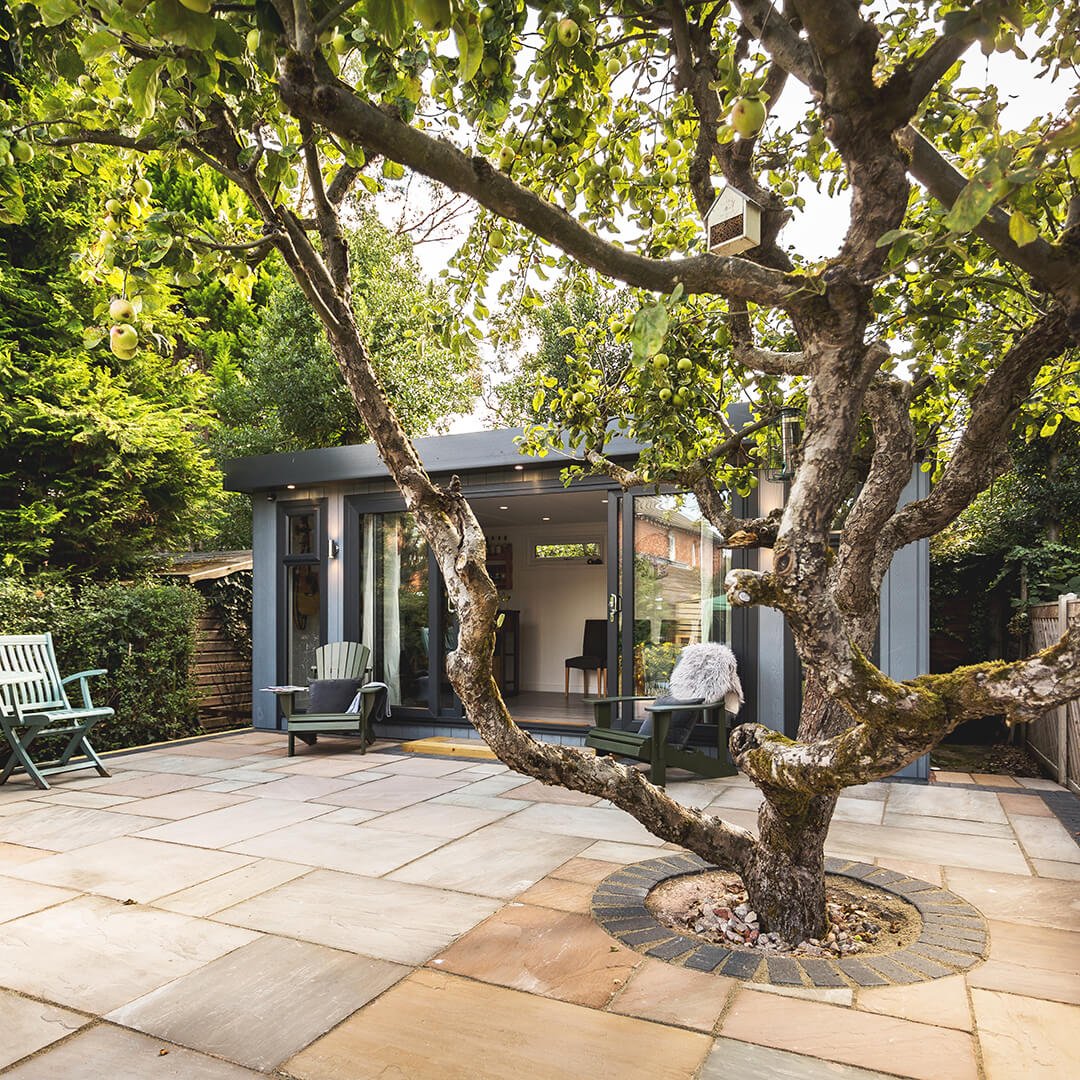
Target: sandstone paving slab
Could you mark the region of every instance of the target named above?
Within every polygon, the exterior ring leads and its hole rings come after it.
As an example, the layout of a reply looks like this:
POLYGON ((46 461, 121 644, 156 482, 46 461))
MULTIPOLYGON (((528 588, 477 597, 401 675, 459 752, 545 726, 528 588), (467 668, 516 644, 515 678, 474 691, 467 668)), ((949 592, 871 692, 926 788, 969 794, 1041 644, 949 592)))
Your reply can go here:
POLYGON ((939 783, 954 783, 973 784, 971 773, 932 769, 931 774, 931 781, 939 783))
POLYGON ((102 780, 93 790, 112 794, 142 798, 153 797, 191 788, 200 788, 209 782, 201 776, 166 772, 146 772, 122 778, 115 776, 110 780, 102 780))
POLYGON ((710 812, 718 812, 720 808, 737 809, 757 812, 763 800, 760 790, 755 787, 746 787, 729 785, 709 804, 710 812), (713 806, 717 810, 712 810, 713 806))
POLYGON ((393 774, 436 777, 461 772, 461 761, 457 759, 446 759, 435 757, 407 755, 380 767, 393 774))
POLYGON ((842 789, 842 798, 864 799, 885 802, 892 785, 889 783, 875 782, 858 785, 842 789))
POLYGON ((130 833, 138 832, 161 824, 161 819, 115 811, 63 806, 48 806, 19 817, 0 820, 0 838, 28 846, 43 848, 59 852, 70 851, 130 833))
POLYGON ((978 1080, 978 1070, 973 1043, 969 1034, 944 1027, 937 1027, 897 1018, 803 1000, 783 998, 739 989, 719 1031, 724 1036, 841 1063, 923 1080, 978 1080))
MULTIPOLYGON (((999 872, 1019 875, 1028 872, 1025 858, 1017 842, 1013 839, 934 831, 926 828, 878 826, 833 821, 826 842, 826 852, 830 854, 852 856, 870 860, 881 857, 895 857, 915 859, 964 868, 984 868, 999 872)), ((919 791, 933 791, 929 787, 919 791)))
POLYGON ((713 1029, 738 981, 704 973, 645 957, 608 1007, 610 1011, 654 1021, 709 1032, 713 1029))
POLYGON ((440 970, 582 1005, 601 1009, 628 978, 642 958, 631 950, 612 948, 614 942, 591 917, 527 905, 517 904, 508 906, 466 934, 430 962, 440 970))
POLYGON ((430 803, 438 805, 455 805, 497 811, 505 815, 525 808, 531 805, 528 801, 511 799, 505 796, 479 795, 472 795, 466 794, 467 788, 431 798, 430 803))
POLYGON ((971 869, 950 869, 946 871, 948 888, 976 907, 989 919, 1038 925, 1080 932, 1080 892, 1073 882, 971 869))
POLYGON ((167 820, 177 820, 220 809, 247 801, 247 797, 215 792, 202 788, 181 790, 154 797, 137 800, 135 804, 124 804, 131 807, 131 811, 167 820))
POLYGON ((401 833, 417 833, 429 836, 455 839, 500 820, 513 811, 509 808, 503 811, 451 805, 437 805, 426 802, 381 815, 370 822, 370 829, 383 829, 401 833))
POLYGON ((101 792, 80 790, 74 791, 59 790, 50 792, 34 800, 34 804, 56 804, 80 807, 103 808, 127 804, 136 801, 134 797, 110 794, 101 792))
POLYGON ((835 1005, 851 1006, 854 1001, 854 991, 847 987, 810 987, 763 983, 740 982, 743 989, 780 996, 792 997, 835 1005))
POLYGON ((376 830, 366 825, 324 824, 320 819, 294 824, 231 846, 230 850, 246 854, 278 859, 370 877, 378 877, 424 855, 445 843, 445 838, 406 833, 398 833, 383 829, 376 830))
POLYGON ((0 1030, 3 1034, 0 1044, 0 1069, 13 1063, 72 1033, 89 1022, 89 1018, 61 1008, 28 999, 6 990, 0 990, 0 1030))
POLYGON ((479 1080, 678 1080, 694 1076, 712 1042, 704 1035, 429 971, 420 971, 403 981, 282 1066, 286 1072, 304 1080, 479 1080))
POLYGON ((84 896, 5 924, 0 940, 0 985, 100 1015, 253 940, 256 935, 239 928, 189 918, 137 904, 125 905, 102 897, 84 896))
MULTIPOLYGON (((6 922, 74 898, 78 894, 72 890, 18 880, 14 877, 0 877, 0 923, 6 922)), ((17 867, 9 866, 7 870, 11 874, 17 867)))
POLYGON ((210 792, 223 792, 225 793, 238 792, 245 794, 244 789, 252 786, 242 781, 221 780, 201 786, 200 790, 210 792))
POLYGON ((726 1038, 721 1038, 716 1041, 700 1075, 700 1080, 890 1080, 885 1074, 726 1038))
MULTIPOLYGON (((928 830, 946 833, 1011 839, 1014 834, 1009 825, 995 822, 985 822, 961 818, 948 818, 900 813, 886 809, 881 824, 895 828, 928 830)), ((835 820, 845 820, 840 817, 835 820)))
POLYGON ((250 799, 243 803, 158 826, 143 833, 144 837, 174 843, 213 848, 221 848, 316 817, 328 811, 326 806, 290 800, 250 799))
POLYGON ((1065 790, 1062 786, 1050 780, 1043 778, 1038 778, 1018 777, 1017 780, 1020 786, 1032 790, 1059 791, 1065 790))
POLYGON ((354 786, 352 781, 342 778, 302 775, 282 776, 276 773, 271 773, 268 782, 254 786, 246 793, 256 797, 303 801, 327 795, 340 790, 354 786))
POLYGON ((142 1035, 106 1024, 101 1024, 40 1055, 34 1057, 4 1074, 5 1080, 110 1080, 259 1080, 263 1074, 142 1035))
POLYGON ((312 867, 268 859, 259 859, 242 867, 178 892, 162 897, 154 902, 154 906, 186 915, 204 917, 241 902, 311 871, 312 867))
POLYGON ((1032 864, 1038 876, 1043 877, 1056 878, 1065 880, 1080 881, 1080 864, 1037 859, 1032 859, 1032 864))
POLYGON ((1001 963, 1069 974, 1080 974, 1080 932, 1063 930, 1033 925, 1000 922, 991 920, 988 925, 990 936, 990 959, 1001 963))
POLYGON ((340 807, 322 815, 317 820, 329 824, 338 824, 355 825, 386 816, 379 812, 350 807, 340 807))
POLYGON ((532 784, 534 778, 512 771, 502 773, 472 781, 463 791, 464 794, 476 796, 498 796, 517 788, 532 784))
POLYGON ((366 878, 334 871, 318 870, 215 914, 217 921, 283 935, 398 963, 420 964, 502 906, 495 900, 382 879, 366 878))
POLYGON ((973 1029, 965 982, 963 975, 953 975, 917 984, 859 990, 858 1009, 899 1017, 908 1020, 969 1031, 973 1029))
POLYGON ((387 775, 351 788, 318 797, 318 802, 338 806, 350 806, 379 811, 391 811, 400 809, 428 799, 435 795, 444 794, 466 786, 462 781, 435 777, 421 777, 405 775, 387 775))
POLYGON ((576 857, 567 861, 552 871, 550 877, 588 884, 595 885, 609 876, 613 873, 610 861, 600 859, 576 857))
POLYGON ((987 1080, 1061 1080, 1066 1077, 1080 1075, 1080 1040, 1076 1037, 1080 1018, 1080 1007, 1013 994, 973 988, 972 1000, 987 1080))
POLYGON ((998 799, 1008 816, 1016 815, 1052 817, 1053 813, 1042 798, 1035 792, 1019 792, 1015 793, 998 793, 998 799))
POLYGON ((1069 832, 1056 817, 1038 817, 1022 815, 1016 815, 1011 820, 1012 826, 1023 848, 1032 859, 1036 858, 1080 864, 1080 847, 1069 832))
POLYGON ((262 1071, 274 1068, 409 973, 408 967, 276 936, 265 936, 108 1014, 107 1020, 262 1071))
POLYGON ((185 756, 200 756, 214 758, 238 758, 247 757, 253 754, 257 748, 234 740, 220 739, 211 739, 203 742, 197 742, 187 743, 175 749, 185 756))
POLYGON ((591 861, 600 861, 624 865, 656 858, 659 853, 655 847, 601 840, 591 844, 578 853, 585 859, 591 861))
POLYGON ((537 780, 533 782, 519 785, 509 791, 510 797, 531 802, 542 802, 581 806, 590 806, 599 802, 598 797, 569 789, 556 785, 546 785, 537 780))
POLYGON ((884 807, 884 800, 866 798, 862 799, 846 797, 846 791, 845 796, 838 798, 834 814, 834 819, 840 821, 855 822, 878 825, 882 823, 884 807))
POLYGON ((947 818, 961 818, 975 821, 1007 824, 1007 818, 995 793, 961 788, 938 787, 931 785, 896 783, 891 786, 886 806, 887 812, 947 818))
POLYGON ((519 812, 514 819, 514 828, 542 833, 549 833, 660 847, 664 841, 653 835, 639 822, 621 810, 547 803, 537 803, 519 812))
MULTIPOLYGON (((541 880, 518 896, 518 901, 524 904, 532 904, 587 915, 591 913, 591 902, 595 886, 591 884, 567 880, 550 876, 541 880)), ((611 868, 609 864, 606 869, 610 872, 611 868)))
POLYGON ((706 782, 683 781, 673 783, 669 782, 666 787, 667 793, 681 805, 697 808, 704 808, 714 801, 725 791, 729 790, 726 785, 706 782))
POLYGON ((47 857, 55 853, 50 850, 9 843, 0 842, 0 869, 47 857))
POLYGON ((510 771, 506 765, 500 762, 476 762, 451 775, 472 780, 480 779, 495 775, 499 775, 510 771))
MULTIPOLYGON (((367 763, 363 758, 340 755, 342 756, 293 759, 289 759, 289 763, 276 766, 273 771, 288 775, 305 775, 329 777, 335 777, 358 771, 367 763)), ((369 767, 378 767, 378 758, 372 755, 369 767)))
POLYGON ((496 822, 448 844, 389 875, 392 880, 479 894, 488 897, 512 898, 589 845, 589 840, 581 837, 528 832, 496 822))
POLYGON ((1002 991, 1029 997, 1080 1005, 1080 972, 1066 972, 1009 963, 990 959, 972 970, 966 977, 968 985, 973 988, 1002 991))
POLYGON ((174 753, 162 753, 158 750, 134 755, 129 759, 125 759, 125 765, 139 771, 182 774, 197 776, 232 767, 235 759, 227 757, 211 757, 188 754, 178 751, 174 753))
POLYGON ((279 778, 278 774, 269 768, 262 768, 250 767, 240 764, 205 774, 208 782, 227 780, 237 781, 252 786, 267 784, 279 778))
POLYGON ((937 864, 920 860, 883 857, 876 860, 878 866, 901 873, 907 876, 940 886, 944 883, 942 867, 937 864))
POLYGON ((130 899, 144 903, 246 865, 252 859, 234 854, 125 836, 27 864, 12 871, 12 875, 28 880, 123 900, 130 899))
POLYGON ((971 775, 973 782, 979 785, 994 787, 1013 787, 1018 788, 1021 786, 1016 779, 1008 775, 993 773, 981 773, 973 772, 971 775))

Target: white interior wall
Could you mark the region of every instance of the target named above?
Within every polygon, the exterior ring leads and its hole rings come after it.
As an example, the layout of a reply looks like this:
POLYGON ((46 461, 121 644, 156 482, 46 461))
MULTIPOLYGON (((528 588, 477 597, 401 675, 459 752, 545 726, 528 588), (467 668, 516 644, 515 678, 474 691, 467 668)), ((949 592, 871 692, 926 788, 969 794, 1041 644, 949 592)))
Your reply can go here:
MULTIPOLYGON (((562 526, 539 524, 527 527, 508 527, 488 526, 487 537, 505 536, 513 546, 513 587, 502 607, 519 610, 521 629, 521 682, 523 691, 564 692, 565 659, 580 655, 585 619, 606 618, 607 590, 607 550, 602 565, 553 561, 547 564, 532 564, 530 558, 531 545, 538 541, 556 542, 581 539, 605 539, 606 523, 598 523, 594 526, 562 526)), ((571 693, 581 694, 582 682, 580 671, 571 672, 571 693)), ((590 693, 596 693, 595 676, 590 679, 590 693)))

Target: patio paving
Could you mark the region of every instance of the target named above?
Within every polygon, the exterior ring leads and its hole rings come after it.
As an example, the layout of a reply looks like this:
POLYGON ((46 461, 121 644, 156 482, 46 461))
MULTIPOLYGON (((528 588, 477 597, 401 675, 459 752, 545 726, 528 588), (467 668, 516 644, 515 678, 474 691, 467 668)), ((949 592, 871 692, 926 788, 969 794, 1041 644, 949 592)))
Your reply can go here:
MULTIPOLYGON (((1080 847, 1049 806, 1057 785, 956 773, 935 785, 875 783, 844 794, 826 850, 941 885, 977 907, 989 921, 989 958, 965 972, 911 985, 794 987, 754 984, 665 963, 616 942, 588 914, 594 888, 620 867, 672 852, 605 801, 566 795, 492 763, 355 752, 330 739, 289 759, 281 735, 250 732, 111 758, 112 779, 74 772, 43 793, 15 780, 0 788, 0 1071, 3 1080, 238 1080, 269 1076, 316 1080, 522 1080, 882 1080, 887 1077, 1006 1080, 1080 1075, 1080 847)), ((672 794, 739 824, 754 827, 757 792, 738 778, 671 781, 672 794)))

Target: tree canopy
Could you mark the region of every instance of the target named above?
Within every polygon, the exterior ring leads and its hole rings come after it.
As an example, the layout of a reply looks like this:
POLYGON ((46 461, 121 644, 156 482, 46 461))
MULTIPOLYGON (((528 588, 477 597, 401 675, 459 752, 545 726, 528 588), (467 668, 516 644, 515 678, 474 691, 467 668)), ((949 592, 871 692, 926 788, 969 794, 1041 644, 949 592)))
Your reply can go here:
MULTIPOLYGON (((970 715, 1003 711, 1022 721, 1080 693, 1080 627, 1037 658, 896 682, 871 663, 881 581, 897 549, 940 532, 1007 467, 1009 433, 1050 435, 1062 416, 1078 418, 1076 347, 1080 323, 1076 4, 956 0, 866 5, 847 0, 555 4, 472 0, 259 0, 252 6, 197 0, 41 0, 18 8, 19 42, 53 72, 51 84, 0 115, 11 158, 0 169, 0 200, 9 219, 20 217, 20 164, 35 148, 91 172, 103 156, 128 163, 129 179, 87 257, 84 272, 123 298, 130 281, 145 299, 137 322, 101 327, 122 355, 154 341, 172 288, 211 273, 236 290, 250 289, 250 265, 274 250, 317 315, 361 417, 437 558, 462 629, 447 669, 469 717, 505 761, 533 775, 612 799, 660 835, 741 872, 765 926, 808 937, 824 925, 823 843, 838 791, 910 763, 970 715), (629 359, 611 374, 580 352, 566 385, 546 386, 537 448, 564 430, 587 462, 629 488, 663 479, 691 490, 727 545, 771 548, 772 559, 728 577, 733 606, 771 605, 786 616, 808 679, 797 740, 784 739, 764 724, 741 724, 729 740, 733 759, 764 793, 758 836, 679 804, 619 763, 537 743, 512 726, 491 676, 491 640, 499 599, 485 572, 483 533, 457 486, 430 482, 381 385, 355 304, 343 210, 350 188, 398 184, 408 169, 474 202, 476 223, 450 267, 451 303, 469 334, 482 335, 493 291, 523 297, 565 260, 642 292, 635 309, 608 321, 629 359), (728 492, 755 479, 745 448, 780 404, 802 402, 804 435, 784 511, 754 520, 737 518, 728 492), (153 207, 142 161, 148 156, 216 171, 234 191, 210 226, 153 207), (1052 110, 1010 123, 1010 93, 960 63, 976 52, 1010 54, 1051 91, 1052 110), (842 204, 831 257, 808 259, 783 247, 781 230, 816 190, 842 204), (761 228, 738 250, 747 229, 737 213, 706 237, 702 222, 723 184, 754 204, 761 228), (647 446, 633 470, 605 458, 608 436, 621 425, 647 446), (920 461, 937 480, 928 496, 900 506, 901 495, 920 461), (731 430, 724 406, 745 395, 759 414, 746 430, 731 430), (846 510, 837 546, 829 538, 841 507, 846 510)), ((427 315, 427 333, 454 347, 458 326, 445 312, 427 315)))

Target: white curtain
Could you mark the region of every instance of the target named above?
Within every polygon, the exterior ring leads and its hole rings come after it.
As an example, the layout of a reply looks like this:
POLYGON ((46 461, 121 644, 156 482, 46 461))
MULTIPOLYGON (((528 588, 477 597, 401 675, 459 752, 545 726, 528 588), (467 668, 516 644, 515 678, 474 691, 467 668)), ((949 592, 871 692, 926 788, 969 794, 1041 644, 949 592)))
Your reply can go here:
POLYGON ((714 537, 709 522, 702 517, 700 529, 699 556, 699 572, 701 615, 701 641, 710 643, 713 639, 714 612, 713 581, 714 537))
POLYGON ((382 642, 383 678, 388 687, 391 704, 401 704, 400 671, 401 637, 399 599, 401 580, 402 514, 387 514, 382 516, 383 556, 382 596, 383 600, 383 638, 382 642))
POLYGON ((371 649, 375 648, 375 600, 376 522, 375 515, 364 515, 363 520, 361 599, 362 620, 361 625, 361 641, 371 649))

